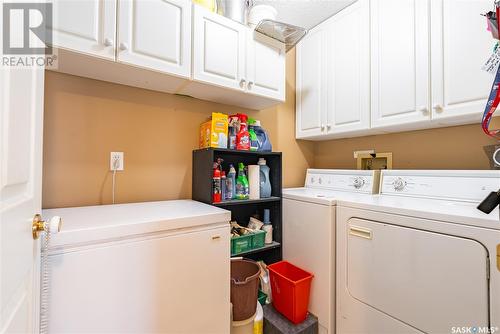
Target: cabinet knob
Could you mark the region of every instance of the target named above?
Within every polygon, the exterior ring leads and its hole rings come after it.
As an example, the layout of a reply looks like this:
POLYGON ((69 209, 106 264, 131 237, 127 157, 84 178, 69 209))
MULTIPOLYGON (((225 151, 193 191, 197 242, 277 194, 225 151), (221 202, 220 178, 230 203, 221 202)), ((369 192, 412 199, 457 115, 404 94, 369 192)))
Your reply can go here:
POLYGON ((321 131, 324 131, 325 127, 324 123, 323 125, 322 123, 320 129, 321 127, 321 131))
POLYGON ((439 113, 443 112, 444 110, 443 106, 439 104, 435 104, 437 105, 433 105, 435 106, 433 107, 436 112, 439 113))
POLYGON ((241 88, 245 88, 246 79, 245 81, 245 79, 241 79, 239 84, 241 88))
POLYGON ((108 38, 107 37, 104 41, 104 45, 107 47, 109 47, 113 46, 114 43, 112 39, 108 38))
POLYGON ((252 88, 253 83, 251 80, 249 83, 248 81, 247 87, 250 91, 252 88))
POLYGON ((330 125, 332 124, 327 124, 326 127, 329 131, 330 130, 332 126, 330 125))
POLYGON ((419 109, 424 115, 429 113, 429 110, 427 106, 421 106, 419 109))
POLYGON ((128 48, 127 44, 122 42, 121 44, 120 42, 120 50, 121 50, 123 51, 128 49, 128 48))

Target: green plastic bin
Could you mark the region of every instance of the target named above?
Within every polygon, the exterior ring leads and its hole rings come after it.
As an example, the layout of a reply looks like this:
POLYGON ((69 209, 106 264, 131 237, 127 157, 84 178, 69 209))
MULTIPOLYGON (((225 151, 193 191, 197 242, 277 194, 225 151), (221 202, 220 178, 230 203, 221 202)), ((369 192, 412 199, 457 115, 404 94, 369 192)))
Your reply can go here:
POLYGON ((255 249, 260 248, 265 246, 265 240, 266 232, 261 230, 257 230, 253 235, 252 242, 252 249, 255 249))

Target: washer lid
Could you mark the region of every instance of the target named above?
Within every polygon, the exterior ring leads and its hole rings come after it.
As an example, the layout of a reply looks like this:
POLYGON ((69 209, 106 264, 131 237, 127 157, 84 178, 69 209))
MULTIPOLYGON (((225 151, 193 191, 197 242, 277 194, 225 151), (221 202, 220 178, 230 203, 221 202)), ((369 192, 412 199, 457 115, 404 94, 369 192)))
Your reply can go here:
POLYGON ((124 204, 53 209, 43 210, 43 217, 49 219, 54 216, 59 216, 63 219, 62 231, 51 238, 51 248, 58 248, 78 244, 94 243, 106 240, 129 237, 143 234, 208 225, 219 223, 229 222, 231 218, 230 211, 191 200, 175 200, 171 201, 149 202, 124 204))

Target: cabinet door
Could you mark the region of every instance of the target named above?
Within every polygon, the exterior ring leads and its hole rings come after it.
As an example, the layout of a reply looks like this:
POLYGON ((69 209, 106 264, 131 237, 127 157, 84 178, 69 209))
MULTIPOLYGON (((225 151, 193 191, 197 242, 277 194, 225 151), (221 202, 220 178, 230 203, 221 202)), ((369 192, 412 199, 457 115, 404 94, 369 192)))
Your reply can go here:
POLYGON ((245 68, 246 36, 246 31, 245 26, 222 16, 211 12, 195 4, 194 9, 194 26, 193 43, 194 47, 193 64, 193 78, 196 80, 213 84, 224 87, 242 90, 246 88, 245 68))
POLYGON ((324 24, 310 31, 308 35, 298 44, 296 58, 296 138, 306 138, 323 134, 325 130, 325 117, 327 100, 326 95, 326 71, 325 67, 327 50, 326 43, 326 32, 324 24))
POLYGON ((187 0, 120 0, 119 13, 119 41, 117 59, 120 62, 129 64, 184 77, 190 77, 190 55, 191 31, 190 25, 191 19, 191 3, 187 0))
POLYGON ((332 23, 328 30, 328 73, 327 84, 328 90, 327 127, 328 133, 342 133, 370 128, 370 61, 369 38, 370 34, 369 27, 369 2, 365 0, 360 0, 337 14, 331 19, 332 23))
POLYGON ((53 2, 53 10, 54 14, 53 23, 53 46, 114 60, 115 56, 116 20, 116 0, 81 0, 75 1, 57 0, 53 2))
POLYGON ((484 13, 492 9, 492 3, 488 0, 432 0, 431 7, 432 75, 432 82, 433 118, 438 119, 452 117, 467 117, 472 120, 479 120, 486 103, 493 79, 493 76, 480 69, 492 51, 495 42, 485 28, 484 18, 479 15, 472 15, 472 13, 484 13))
POLYGON ((394 126, 423 121, 430 120, 429 77, 429 29, 428 0, 371 0, 371 68, 372 72, 371 83, 371 99, 372 127, 394 126))
POLYGON ((273 39, 253 31, 248 31, 247 64, 247 76, 248 80, 247 89, 251 93, 283 101, 285 100, 285 45, 273 39))

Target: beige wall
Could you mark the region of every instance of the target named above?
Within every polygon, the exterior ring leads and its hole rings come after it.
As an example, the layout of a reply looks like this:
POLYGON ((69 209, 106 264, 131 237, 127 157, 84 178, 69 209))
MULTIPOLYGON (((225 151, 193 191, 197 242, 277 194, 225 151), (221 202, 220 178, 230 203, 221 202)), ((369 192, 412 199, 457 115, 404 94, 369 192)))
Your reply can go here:
POLYGON ((295 56, 292 51, 287 62, 287 98, 286 103, 264 111, 257 112, 209 102, 52 72, 46 72, 44 136, 43 193, 43 208, 106 204, 111 202, 111 174, 109 170, 109 155, 111 151, 123 151, 125 155, 125 171, 116 174, 116 202, 128 202, 187 198, 191 196, 191 153, 198 145, 198 127, 213 111, 228 113, 245 112, 258 119, 269 132, 275 150, 283 151, 285 186, 296 186, 303 183, 305 169, 313 164, 313 143, 298 143, 294 140, 295 80, 295 56))
POLYGON ((479 124, 471 125, 399 133, 329 141, 318 143, 315 149, 314 167, 319 168, 356 168, 356 161, 353 157, 353 151, 358 150, 374 149, 378 152, 393 152, 393 168, 398 169, 490 169, 488 157, 483 150, 483 146, 497 144, 496 140, 488 137, 483 133, 479 124))
POLYGON ((292 50, 287 57, 287 90, 285 103, 259 112, 178 96, 51 72, 46 73, 43 182, 43 208, 107 204, 111 202, 111 174, 109 170, 109 152, 114 151, 125 151, 125 171, 117 173, 116 199, 117 203, 186 198, 191 196, 191 153, 198 145, 198 125, 208 118, 213 111, 228 113, 245 112, 260 120, 269 133, 275 150, 283 152, 284 174, 285 187, 299 186, 304 183, 305 168, 354 168, 353 150, 375 149, 379 152, 394 152, 394 168, 424 168, 485 169, 489 168, 487 157, 483 152, 482 145, 495 144, 495 140, 487 138, 481 131, 479 125, 475 125, 314 143, 295 140, 295 54, 292 50))

